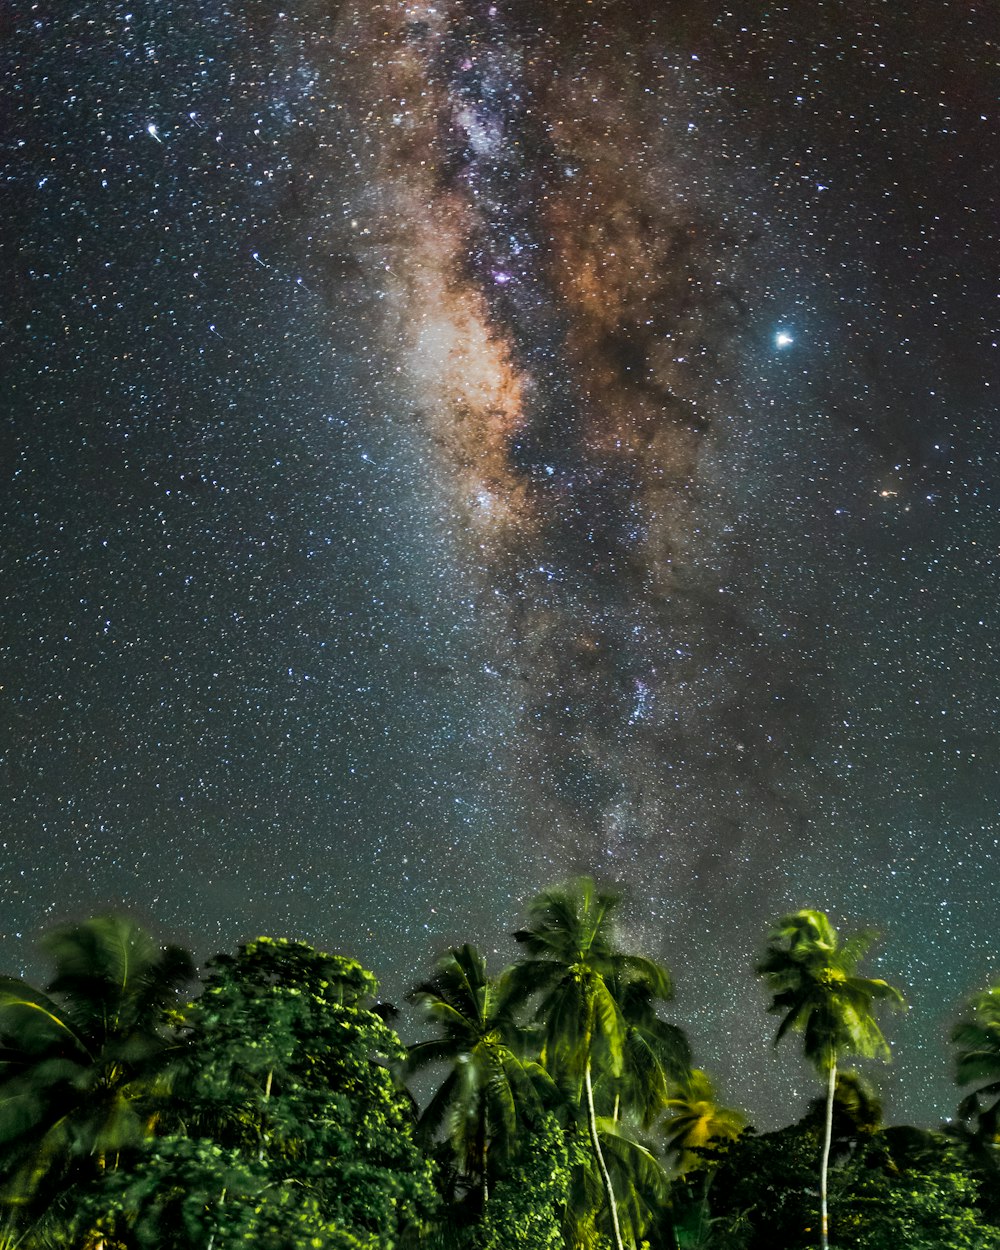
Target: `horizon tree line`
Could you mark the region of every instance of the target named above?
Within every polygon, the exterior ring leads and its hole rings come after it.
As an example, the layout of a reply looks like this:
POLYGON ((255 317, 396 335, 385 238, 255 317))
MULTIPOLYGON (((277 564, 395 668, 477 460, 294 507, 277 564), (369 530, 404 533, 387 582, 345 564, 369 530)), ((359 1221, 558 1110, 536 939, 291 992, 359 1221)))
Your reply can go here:
POLYGON ((695 1067, 685 1032, 666 1015, 674 984, 663 964, 622 948, 614 923, 619 895, 581 878, 543 891, 527 904, 515 964, 493 975, 474 946, 453 947, 409 994, 431 1035, 406 1048, 391 1027, 395 1009, 376 1003, 376 979, 355 961, 283 939, 262 938, 208 961, 195 997, 195 965, 186 950, 160 945, 130 920, 113 914, 54 929, 41 941, 55 974, 42 991, 13 976, 0 978, 0 1250, 216 1250, 249 1245, 266 1250, 439 1247, 443 1250, 657 1250, 809 1250, 828 1247, 1000 1250, 1000 985, 974 995, 953 1034, 957 1083, 969 1090, 949 1131, 883 1128, 877 1098, 846 1061, 890 1056, 875 1014, 879 1005, 904 1007, 901 991, 858 970, 875 937, 869 931, 842 940, 824 913, 806 908, 776 921, 757 967, 780 1019, 774 1044, 795 1033, 824 1090, 799 1124, 758 1135, 739 1112, 718 1104, 709 1076, 695 1067))

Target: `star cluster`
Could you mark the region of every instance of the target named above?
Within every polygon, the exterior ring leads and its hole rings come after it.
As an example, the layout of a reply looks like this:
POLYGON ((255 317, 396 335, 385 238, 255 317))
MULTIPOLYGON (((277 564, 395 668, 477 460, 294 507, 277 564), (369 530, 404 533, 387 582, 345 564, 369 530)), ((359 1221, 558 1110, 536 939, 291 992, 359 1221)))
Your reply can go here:
POLYGON ((2 688, 5 818, 0 949, 15 970, 39 925, 107 905, 124 906, 208 952, 262 930, 286 933, 357 953, 398 995, 446 942, 473 939, 501 957, 521 900, 541 884, 582 869, 626 884, 631 937, 673 964, 698 1055, 762 1121, 788 1118, 787 1060, 773 1060, 749 969, 771 915, 805 904, 884 930, 880 972, 909 986, 913 1011, 897 1030, 894 1114, 931 1121, 953 1109, 942 1035, 960 997, 998 971, 982 898, 998 867, 996 617, 996 113, 988 82, 988 13, 978 4, 679 5, 452 0, 272 7, 173 0, 70 14, 40 3, 22 8, 2 51, 14 118, 2 151, 6 304, 2 688))

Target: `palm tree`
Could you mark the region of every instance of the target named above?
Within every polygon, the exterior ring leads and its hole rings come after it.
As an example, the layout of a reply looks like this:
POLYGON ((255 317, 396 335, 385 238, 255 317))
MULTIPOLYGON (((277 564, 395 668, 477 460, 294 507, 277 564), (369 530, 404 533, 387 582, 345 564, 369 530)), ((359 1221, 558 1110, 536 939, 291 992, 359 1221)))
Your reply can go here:
POLYGON ((417 986, 408 996, 437 1028, 441 1036, 410 1046, 405 1067, 410 1074, 434 1065, 447 1064, 451 1069, 418 1119, 418 1135, 430 1141, 445 1123, 463 1174, 476 1182, 484 1203, 488 1200, 490 1152, 505 1158, 514 1142, 520 1118, 526 1109, 539 1110, 541 1084, 551 1082, 538 1064, 525 1058, 526 1032, 515 1024, 511 1008, 509 978, 489 978, 483 956, 468 944, 451 950, 439 963, 435 977, 417 986))
MULTIPOLYGON (((601 1064, 611 1082, 622 1082, 630 1027, 614 989, 630 986, 634 995, 651 1003, 669 998, 672 986, 666 969, 645 957, 623 954, 616 947, 611 918, 620 898, 613 893, 598 889, 590 878, 581 878, 566 885, 544 891, 529 904, 527 925, 513 935, 527 954, 511 972, 514 999, 535 1001, 535 1020, 540 1024, 544 1043, 542 1055, 546 1068, 582 1104, 593 1153, 609 1211, 616 1250, 624 1250, 619 1208, 602 1144, 594 1098, 594 1064, 601 1064)), ((621 1137, 611 1124, 608 1137, 621 1137)))
POLYGON ((55 976, 43 992, 15 978, 0 977, 0 1169, 8 1178, 5 1196, 26 1211, 41 1205, 39 1187, 74 1165, 105 1167, 123 1149, 150 1134, 155 1116, 153 1089, 173 1041, 169 1027, 179 988, 195 976, 190 954, 176 947, 160 948, 140 927, 120 916, 108 915, 52 930, 41 944, 55 965, 55 976))
POLYGON ((595 1082, 595 1101, 600 1107, 605 1089, 611 1094, 611 1119, 617 1123, 623 1114, 633 1118, 643 1130, 648 1130, 664 1109, 672 1091, 687 1081, 691 1072, 691 1048, 682 1029, 661 1019, 657 1013, 659 1003, 672 1000, 673 990, 668 971, 661 967, 662 978, 653 983, 643 970, 625 964, 612 981, 611 988, 625 1023, 621 1073, 616 1078, 606 1071, 595 1082))
POLYGON ((953 1028, 952 1039, 956 1046, 956 1083, 960 1086, 977 1086, 963 1101, 959 1111, 963 1120, 975 1119, 978 1138, 984 1143, 994 1144, 1000 1134, 1000 985, 972 996, 968 1006, 968 1014, 953 1028))
POLYGON ((875 937, 866 931, 842 942, 825 913, 804 909, 780 919, 773 929, 764 957, 757 968, 773 994, 769 1012, 783 1015, 775 1037, 776 1046, 790 1030, 803 1033, 803 1055, 827 1080, 825 1126, 821 1166, 821 1250, 828 1250, 828 1172, 838 1061, 847 1055, 890 1058, 889 1047, 873 1016, 873 1003, 884 1000, 903 1007, 903 995, 883 980, 860 977, 856 970, 875 937))
POLYGON ((995 1220, 1000 1209, 1000 1070, 1000 985, 971 996, 965 1014, 952 1030, 951 1039, 956 1046, 955 1073, 957 1085, 974 1087, 960 1102, 957 1120, 946 1127, 945 1132, 960 1143, 973 1165, 974 1173, 980 1181, 982 1199, 989 1216, 995 1220))
POLYGON ((713 1087, 709 1078, 703 1071, 695 1069, 676 1096, 668 1099, 666 1103, 668 1114, 662 1125, 669 1155, 675 1156, 677 1174, 683 1174, 702 1159, 697 1151, 705 1149, 712 1141, 723 1140, 730 1141, 736 1139, 746 1125, 746 1118, 738 1111, 722 1106, 716 1101, 713 1087))

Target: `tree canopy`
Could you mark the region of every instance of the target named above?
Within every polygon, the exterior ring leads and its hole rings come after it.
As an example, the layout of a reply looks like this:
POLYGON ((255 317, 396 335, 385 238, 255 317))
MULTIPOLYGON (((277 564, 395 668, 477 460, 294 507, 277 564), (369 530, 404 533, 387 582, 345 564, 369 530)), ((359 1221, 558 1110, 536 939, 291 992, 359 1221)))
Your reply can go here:
POLYGON ((822 1206, 829 1208, 839 1250, 1000 1250, 997 986, 972 997, 953 1032, 956 1079, 967 1095, 944 1133, 885 1124, 881 1099, 843 1060, 887 1053, 873 1008, 902 1001, 898 991, 858 970, 872 935, 842 941, 824 913, 801 910, 777 922, 760 965, 780 1020, 776 1041, 796 1032, 827 1086, 797 1124, 759 1135, 719 1099, 673 1017, 673 981, 663 964, 624 945, 615 924, 618 894, 582 877, 529 899, 513 965, 493 970, 471 944, 453 946, 410 994, 422 1035, 405 1047, 376 999, 376 978, 356 960, 291 940, 261 937, 209 960, 198 978, 185 951, 162 945, 127 918, 107 915, 53 930, 43 942, 54 972, 41 990, 13 976, 0 979, 0 1249, 7 1250, 458 1250, 811 1250, 823 1239, 822 1206))

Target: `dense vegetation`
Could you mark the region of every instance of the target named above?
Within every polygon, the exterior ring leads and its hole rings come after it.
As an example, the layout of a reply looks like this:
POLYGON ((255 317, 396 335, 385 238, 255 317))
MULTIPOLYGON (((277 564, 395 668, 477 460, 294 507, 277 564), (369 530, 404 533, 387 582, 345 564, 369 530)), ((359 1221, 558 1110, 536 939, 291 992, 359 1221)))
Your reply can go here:
POLYGON ((418 1246, 451 1250, 807 1250, 828 1245, 855 1250, 1000 1250, 1000 986, 975 996, 953 1033, 957 1082, 966 1092, 955 1121, 940 1132, 884 1125, 878 1100, 847 1060, 889 1056, 875 1012, 903 1004, 899 991, 858 971, 872 935, 841 939, 823 913, 805 910, 777 921, 758 967, 779 1020, 776 1042, 794 1033, 818 1075, 818 1097, 800 1123, 758 1135, 738 1112, 718 1105, 708 1076, 694 1067, 685 1034, 666 1014, 673 986, 664 966, 620 946, 612 923, 618 898, 584 879, 545 892, 528 904, 517 963, 494 976, 472 946, 453 948, 410 994, 426 1025, 426 1039, 406 1048, 391 1027, 393 1009, 376 1003, 376 982, 357 962, 295 942, 261 938, 208 962, 199 983, 188 953, 159 945, 129 920, 110 915, 54 930, 43 941, 55 973, 44 990, 0 977, 0 1250, 403 1250, 418 1246))

